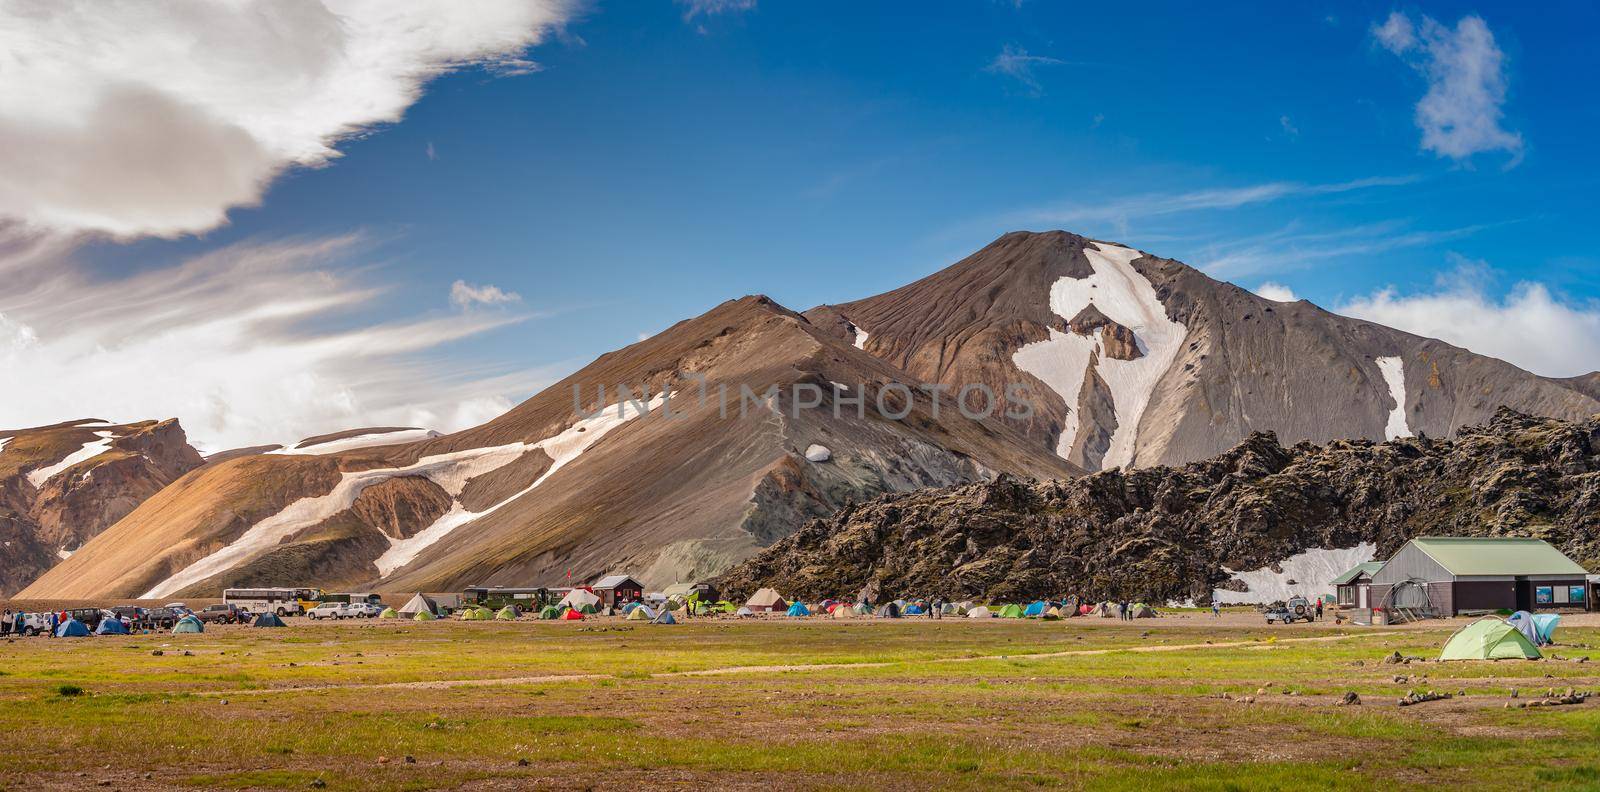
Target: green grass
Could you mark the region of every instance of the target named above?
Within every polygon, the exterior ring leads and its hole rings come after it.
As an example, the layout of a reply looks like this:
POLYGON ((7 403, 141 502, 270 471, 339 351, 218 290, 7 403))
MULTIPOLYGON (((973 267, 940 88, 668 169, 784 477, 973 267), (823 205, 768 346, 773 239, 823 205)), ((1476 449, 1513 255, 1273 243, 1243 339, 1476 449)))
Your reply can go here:
MULTIPOLYGON (((319 778, 331 789, 447 790, 478 779, 511 786, 767 786, 823 789, 1064 787, 1071 789, 1394 789, 1520 785, 1541 788, 1600 788, 1600 705, 1510 711, 1499 706, 1509 689, 1595 688, 1595 664, 1571 662, 1380 665, 1389 652, 1431 657, 1448 634, 1448 626, 1389 634, 1363 629, 1218 627, 1197 616, 1126 625, 1107 622, 693 622, 679 627, 581 633, 573 624, 468 622, 296 626, 288 630, 215 629, 203 635, 17 641, 0 648, 0 789, 49 787, 86 777, 113 781, 147 771, 161 785, 232 789, 303 789, 319 778), (1393 700, 1412 688, 1468 691, 1467 698, 1401 709, 1393 700), (699 676, 661 675, 734 666, 827 666, 699 676), (505 680, 491 685, 381 687, 386 685, 484 679, 505 680), (1351 689, 1365 700, 1359 708, 1334 705, 1351 689), (1342 635, 1340 640, 1296 643, 1289 638, 1342 635)), ((1563 630, 1567 642, 1600 644, 1600 630, 1563 630)))

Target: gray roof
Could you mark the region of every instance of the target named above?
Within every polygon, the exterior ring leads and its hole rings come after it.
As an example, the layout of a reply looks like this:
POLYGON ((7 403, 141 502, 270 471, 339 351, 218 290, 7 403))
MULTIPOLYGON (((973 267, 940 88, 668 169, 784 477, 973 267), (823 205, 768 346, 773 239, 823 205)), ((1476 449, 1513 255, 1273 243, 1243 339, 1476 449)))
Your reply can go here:
POLYGON ((1547 542, 1538 539, 1510 537, 1418 537, 1409 541, 1443 567, 1456 576, 1536 575, 1586 575, 1584 569, 1547 542))
POLYGON ((601 589, 613 589, 625 583, 631 583, 636 586, 642 586, 639 582, 627 575, 613 575, 604 577, 594 583, 590 588, 601 589))

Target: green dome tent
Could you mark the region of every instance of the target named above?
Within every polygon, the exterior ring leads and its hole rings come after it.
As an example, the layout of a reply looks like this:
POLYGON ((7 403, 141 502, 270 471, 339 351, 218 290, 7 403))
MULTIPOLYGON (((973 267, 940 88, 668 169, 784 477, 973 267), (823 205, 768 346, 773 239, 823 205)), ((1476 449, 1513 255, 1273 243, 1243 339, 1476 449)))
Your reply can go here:
POLYGON ((261 614, 252 622, 252 626, 264 628, 273 627, 285 627, 286 625, 275 613, 268 611, 261 614))
POLYGON ((674 625, 678 623, 676 619, 670 611, 663 610, 656 618, 651 621, 655 624, 674 625))
POLYGON ((558 619, 560 615, 560 611, 556 606, 550 605, 544 607, 539 614, 539 619, 550 620, 558 619))
POLYGON ((1019 606, 1015 604, 1007 604, 1000 608, 997 615, 1003 618, 1023 618, 1024 614, 1023 609, 1019 606))
POLYGON ((464 620, 492 620, 495 614, 486 607, 467 607, 461 611, 459 619, 464 620))
POLYGON ((642 621, 652 620, 656 616, 649 608, 643 605, 639 605, 628 611, 627 620, 642 621))
POLYGON ((412 617, 414 621, 429 621, 436 620, 438 617, 431 612, 426 610, 422 610, 415 613, 416 614, 412 617))
POLYGON ((387 607, 379 613, 379 618, 388 619, 398 619, 400 614, 392 607, 387 607))
POLYGON ((499 620, 514 621, 520 616, 517 611, 512 605, 506 605, 495 614, 495 619, 499 620))
POLYGON ((584 603, 576 609, 583 614, 592 615, 598 612, 595 606, 589 603, 584 603))
POLYGON ((177 621, 172 629, 172 634, 203 633, 204 629, 203 623, 194 615, 190 614, 184 616, 177 621))
POLYGON ((1484 617, 1457 631, 1446 643, 1440 655, 1440 661, 1461 660, 1538 659, 1542 654, 1526 637, 1507 621, 1496 617, 1484 617))

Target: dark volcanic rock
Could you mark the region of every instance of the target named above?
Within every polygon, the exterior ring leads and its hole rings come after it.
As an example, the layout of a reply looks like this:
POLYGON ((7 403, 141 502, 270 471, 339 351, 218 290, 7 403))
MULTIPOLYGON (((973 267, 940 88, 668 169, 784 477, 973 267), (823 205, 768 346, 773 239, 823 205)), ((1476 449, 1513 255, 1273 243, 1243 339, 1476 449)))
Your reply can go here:
POLYGON ((1486 425, 1466 428, 1452 441, 1406 438, 1384 443, 1341 441, 1318 447, 1304 442, 1286 450, 1270 433, 1256 433, 1222 456, 1183 466, 1106 471, 1076 480, 1033 482, 1004 477, 994 482, 887 495, 814 522, 721 577, 720 588, 735 599, 766 585, 802 599, 848 596, 869 587, 882 595, 1013 600, 1070 595, 1155 601, 1190 598, 1203 602, 1230 577, 1221 568, 1258 569, 1310 548, 1346 547, 1372 540, 1383 558, 1410 537, 1421 535, 1516 535, 1547 539, 1590 569, 1600 565, 1600 415, 1582 422, 1535 418, 1502 408, 1486 425))

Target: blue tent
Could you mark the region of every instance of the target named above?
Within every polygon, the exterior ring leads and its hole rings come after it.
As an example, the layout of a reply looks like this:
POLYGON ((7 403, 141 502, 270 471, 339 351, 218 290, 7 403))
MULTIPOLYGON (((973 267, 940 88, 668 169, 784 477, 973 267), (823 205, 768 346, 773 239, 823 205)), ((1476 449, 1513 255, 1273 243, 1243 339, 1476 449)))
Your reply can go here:
POLYGON ((810 611, 803 602, 795 601, 787 611, 787 615, 793 617, 802 617, 811 615, 810 611))
POLYGON ((663 609, 659 615, 652 622, 656 624, 673 625, 677 624, 677 621, 670 611, 663 609))
POLYGON ((1038 617, 1043 615, 1049 606, 1045 601, 1035 601, 1026 607, 1023 614, 1026 617, 1038 617))
POLYGON ((258 627, 284 627, 287 625, 277 615, 269 611, 261 613, 253 622, 251 626, 258 627))
POLYGON ((1532 614, 1532 620, 1543 645, 1553 643, 1553 635, 1560 622, 1561 618, 1559 614, 1546 613, 1532 614))
POLYGON ((177 621, 172 630, 172 634, 199 633, 203 633, 204 629, 203 623, 194 615, 190 614, 183 617, 177 621))
POLYGON ((69 618, 67 621, 60 623, 55 633, 55 637, 87 637, 91 635, 90 630, 82 622, 75 619, 69 618))
POLYGON ((909 605, 904 609, 904 614, 908 616, 917 615, 924 615, 926 610, 919 604, 914 603, 909 605))
POLYGON ((120 619, 108 617, 103 618, 94 631, 94 635, 124 635, 128 634, 128 630, 123 624, 120 619))
POLYGON ((635 602, 630 602, 623 605, 620 613, 625 616, 630 615, 633 610, 640 607, 641 603, 635 602))

